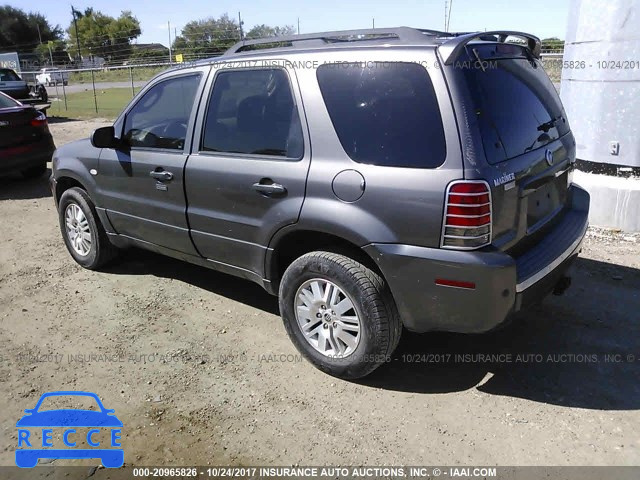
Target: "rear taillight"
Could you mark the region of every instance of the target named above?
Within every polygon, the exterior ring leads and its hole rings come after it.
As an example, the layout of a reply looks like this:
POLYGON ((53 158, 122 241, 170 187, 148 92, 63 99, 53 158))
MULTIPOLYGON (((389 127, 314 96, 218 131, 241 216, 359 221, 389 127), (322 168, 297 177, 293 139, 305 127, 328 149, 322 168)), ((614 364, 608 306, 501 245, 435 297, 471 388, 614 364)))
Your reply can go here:
POLYGON ((39 113, 39 115, 30 121, 30 125, 34 127, 43 127, 47 125, 47 118, 43 113, 39 113))
POLYGON ((445 248, 467 250, 477 249, 491 243, 492 210, 490 189, 488 183, 482 180, 470 180, 468 181, 455 181, 449 184, 446 195, 441 246, 445 248))

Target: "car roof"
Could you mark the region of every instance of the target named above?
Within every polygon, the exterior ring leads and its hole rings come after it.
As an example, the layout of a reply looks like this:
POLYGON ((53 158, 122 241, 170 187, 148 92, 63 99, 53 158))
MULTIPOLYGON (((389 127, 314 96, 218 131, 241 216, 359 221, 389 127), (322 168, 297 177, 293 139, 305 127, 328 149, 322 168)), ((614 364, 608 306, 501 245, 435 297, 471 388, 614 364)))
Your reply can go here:
POLYGON ((439 48, 446 64, 451 63, 469 42, 485 41, 496 42, 506 42, 508 38, 517 37, 524 41, 524 46, 530 50, 535 57, 539 57, 541 46, 539 38, 527 33, 512 31, 468 32, 446 32, 428 29, 405 27, 365 29, 324 32, 242 40, 231 47, 221 56, 212 57, 178 65, 168 71, 182 70, 192 67, 206 66, 214 63, 248 59, 249 57, 264 58, 293 54, 318 53, 341 49, 365 49, 414 47, 439 48))

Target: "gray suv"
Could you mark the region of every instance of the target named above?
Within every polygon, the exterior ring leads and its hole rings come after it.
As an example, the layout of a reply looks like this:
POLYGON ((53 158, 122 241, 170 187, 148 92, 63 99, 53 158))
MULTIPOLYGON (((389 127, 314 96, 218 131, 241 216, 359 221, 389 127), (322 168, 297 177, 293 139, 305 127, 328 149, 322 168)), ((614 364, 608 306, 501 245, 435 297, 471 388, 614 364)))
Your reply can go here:
POLYGON ((59 148, 53 158, 52 186, 64 242, 75 261, 89 269, 97 269, 113 258, 120 247, 140 247, 257 282, 278 298, 284 325, 293 343, 316 367, 342 378, 362 378, 391 357, 404 328, 413 331, 485 332, 503 323, 513 313, 553 292, 560 293, 570 284, 565 272, 579 251, 587 226, 589 195, 572 182, 576 145, 558 95, 539 61, 540 43, 537 37, 513 31, 455 34, 402 27, 291 36, 241 42, 220 57, 170 69, 153 78, 111 126, 96 130, 91 137, 59 148))

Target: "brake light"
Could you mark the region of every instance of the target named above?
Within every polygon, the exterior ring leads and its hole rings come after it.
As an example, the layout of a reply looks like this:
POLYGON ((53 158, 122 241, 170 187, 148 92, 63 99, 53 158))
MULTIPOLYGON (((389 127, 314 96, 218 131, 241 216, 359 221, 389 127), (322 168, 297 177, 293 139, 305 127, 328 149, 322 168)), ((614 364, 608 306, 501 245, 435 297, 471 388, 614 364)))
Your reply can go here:
POLYGON ((47 125, 47 118, 43 113, 39 113, 39 115, 30 121, 30 125, 34 127, 43 127, 47 125))
POLYGON ((483 180, 470 180, 468 181, 455 181, 449 184, 446 195, 441 246, 450 249, 473 250, 491 244, 492 214, 491 192, 488 183, 483 180))

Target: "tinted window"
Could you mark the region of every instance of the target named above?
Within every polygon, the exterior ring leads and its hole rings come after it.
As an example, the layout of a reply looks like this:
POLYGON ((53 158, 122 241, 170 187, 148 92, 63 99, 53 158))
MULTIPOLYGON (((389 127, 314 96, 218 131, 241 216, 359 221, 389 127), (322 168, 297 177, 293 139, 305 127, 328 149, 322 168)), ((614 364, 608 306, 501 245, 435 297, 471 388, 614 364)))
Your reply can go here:
POLYGON ((317 72, 320 88, 328 111, 340 141, 347 154, 356 162, 386 166, 432 168, 442 165, 446 154, 446 146, 442 121, 433 86, 426 70, 421 65, 405 63, 369 63, 365 65, 357 64, 321 65, 317 72))
POLYGON ((491 44, 476 46, 471 52, 474 56, 458 63, 454 66, 461 68, 473 102, 473 114, 481 130, 486 158, 491 163, 497 163, 541 147, 558 138, 569 131, 561 103, 554 86, 548 77, 539 61, 528 58, 525 48, 511 45, 491 44), (487 58, 487 62, 479 63, 475 55, 482 59, 487 58))
POLYGON ((8 69, 0 69, 0 81, 21 81, 20 77, 12 70, 8 69))
POLYGON ((286 72, 279 69, 262 69, 220 72, 216 78, 212 94, 209 101, 203 136, 202 151, 269 155, 297 159, 303 156, 303 139, 300 121, 286 72))
POLYGON ((124 138, 132 147, 143 147, 177 149, 183 149, 189 117, 194 104, 195 95, 201 78, 201 73, 173 78, 162 81, 151 88, 144 95, 126 115, 124 130, 124 138))
POLYGON ((19 104, 19 103, 11 98, 5 95, 0 95, 0 108, 12 108, 20 105, 19 104))

